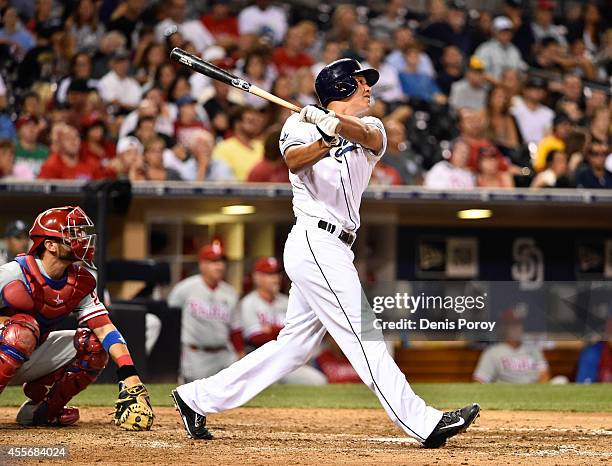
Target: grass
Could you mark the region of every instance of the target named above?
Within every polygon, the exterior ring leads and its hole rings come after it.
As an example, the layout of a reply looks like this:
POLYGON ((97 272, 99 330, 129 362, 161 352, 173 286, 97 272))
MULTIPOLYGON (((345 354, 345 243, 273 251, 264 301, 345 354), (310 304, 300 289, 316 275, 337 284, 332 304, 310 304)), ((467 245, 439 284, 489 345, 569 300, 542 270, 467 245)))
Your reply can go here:
MULTIPOLYGON (((413 384, 414 391, 425 399, 428 404, 441 408, 459 407, 476 400, 484 409, 495 410, 529 410, 595 412, 612 412, 612 386, 604 384, 594 385, 518 385, 496 384, 487 385, 473 384, 413 384)), ((363 385, 332 385, 317 387, 275 385, 262 392, 246 406, 272 408, 276 407, 297 408, 379 408, 380 404, 375 396, 363 385)), ((75 397, 71 404, 79 406, 112 406, 117 394, 117 388, 113 385, 94 385, 75 397)), ((174 385, 166 384, 156 384, 148 386, 154 406, 172 406, 169 394, 174 385)), ((8 387, 0 397, 0 406, 19 406, 25 398, 19 387, 8 387)))

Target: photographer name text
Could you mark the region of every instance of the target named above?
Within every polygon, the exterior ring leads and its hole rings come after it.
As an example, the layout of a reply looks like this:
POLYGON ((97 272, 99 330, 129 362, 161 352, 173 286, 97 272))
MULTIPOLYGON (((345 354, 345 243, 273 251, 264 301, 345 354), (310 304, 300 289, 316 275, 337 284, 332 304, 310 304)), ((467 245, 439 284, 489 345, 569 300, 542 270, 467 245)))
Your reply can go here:
POLYGON ((424 318, 414 319, 407 319, 403 318, 396 321, 385 321, 378 318, 373 321, 374 328, 381 330, 483 330, 491 332, 495 329, 496 322, 492 321, 470 321, 466 319, 459 319, 456 321, 445 319, 441 321, 432 320, 424 318))

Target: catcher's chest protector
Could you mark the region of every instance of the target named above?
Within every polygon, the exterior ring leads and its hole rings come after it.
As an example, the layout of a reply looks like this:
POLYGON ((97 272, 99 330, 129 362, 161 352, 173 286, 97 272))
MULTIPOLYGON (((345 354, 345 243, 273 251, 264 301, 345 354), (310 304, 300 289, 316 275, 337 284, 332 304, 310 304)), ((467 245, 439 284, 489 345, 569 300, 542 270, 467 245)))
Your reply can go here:
POLYGON ((26 286, 34 302, 34 316, 42 327, 50 328, 59 322, 73 311, 83 298, 94 291, 96 282, 92 274, 83 267, 73 264, 68 267, 66 277, 59 283, 44 277, 39 268, 34 257, 30 255, 20 255, 15 259, 20 265, 26 281, 26 286))

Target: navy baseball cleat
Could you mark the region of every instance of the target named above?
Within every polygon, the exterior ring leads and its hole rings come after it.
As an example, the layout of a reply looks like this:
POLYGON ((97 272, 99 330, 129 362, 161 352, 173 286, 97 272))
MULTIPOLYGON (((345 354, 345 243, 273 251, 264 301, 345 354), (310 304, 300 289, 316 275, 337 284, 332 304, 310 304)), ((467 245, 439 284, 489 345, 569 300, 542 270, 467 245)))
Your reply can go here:
POLYGON ((181 416, 187 433, 190 438, 200 440, 210 440, 214 438, 205 426, 206 424, 206 416, 200 414, 191 409, 179 396, 177 390, 172 390, 171 395, 174 401, 177 410, 181 416))
POLYGON ((438 448, 444 445, 447 439, 453 436, 463 432, 470 426, 479 415, 480 411, 480 406, 476 403, 457 410, 448 412, 444 412, 441 419, 432 432, 422 445, 426 448, 438 448))

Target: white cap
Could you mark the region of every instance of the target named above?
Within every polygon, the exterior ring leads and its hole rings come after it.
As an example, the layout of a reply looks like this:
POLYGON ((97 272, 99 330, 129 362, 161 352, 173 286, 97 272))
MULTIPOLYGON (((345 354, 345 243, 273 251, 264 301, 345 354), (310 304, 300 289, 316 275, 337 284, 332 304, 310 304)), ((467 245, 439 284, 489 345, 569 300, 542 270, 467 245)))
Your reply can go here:
POLYGON ((136 149, 140 156, 143 152, 143 146, 137 138, 133 136, 127 136, 120 139, 117 143, 116 149, 117 153, 121 153, 131 149, 136 149))
POLYGON ((225 59, 227 55, 225 49, 222 47, 217 45, 208 46, 204 51, 202 55, 203 60, 210 62, 225 59))
POLYGON ((612 153, 611 153, 607 155, 605 162, 605 166, 606 170, 611 171, 612 171, 612 153))
POLYGON ((507 17, 505 16, 497 16, 493 21, 492 28, 494 32, 500 32, 500 31, 513 29, 513 24, 511 20, 507 17))

